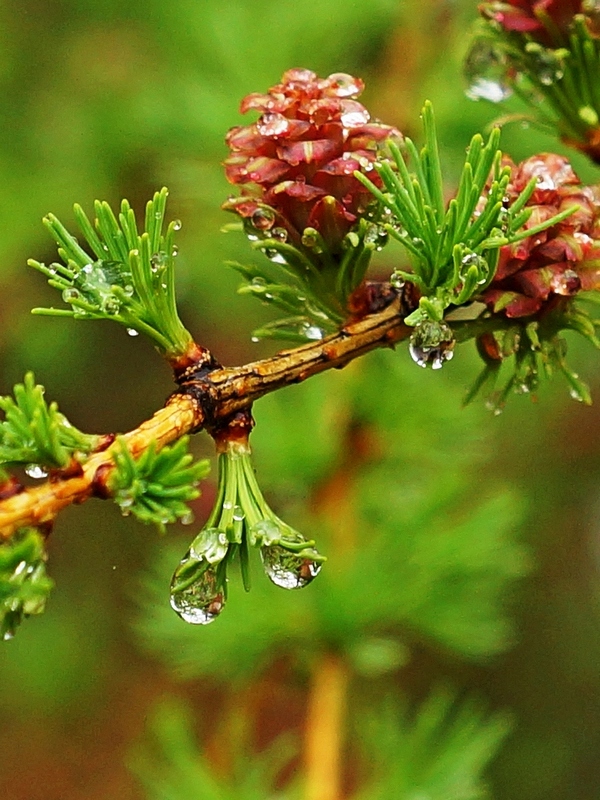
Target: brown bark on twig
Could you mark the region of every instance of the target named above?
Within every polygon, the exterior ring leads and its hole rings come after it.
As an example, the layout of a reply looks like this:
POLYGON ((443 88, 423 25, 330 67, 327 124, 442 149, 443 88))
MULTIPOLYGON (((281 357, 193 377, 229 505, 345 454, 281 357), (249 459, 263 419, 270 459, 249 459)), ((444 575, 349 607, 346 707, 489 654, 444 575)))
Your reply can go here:
MULTIPOLYGON (((159 449, 186 434, 206 428, 210 432, 238 412, 250 408, 253 402, 266 394, 332 368, 340 368, 356 358, 378 347, 391 346, 407 337, 411 330, 404 325, 403 319, 415 306, 398 292, 395 299, 383 310, 347 324, 339 332, 320 341, 278 353, 270 358, 231 368, 217 366, 202 347, 198 349, 203 355, 201 371, 197 373, 186 364, 184 374, 179 376, 179 388, 153 417, 125 435, 126 443, 135 457, 155 441, 159 449)), ((60 510, 73 503, 80 503, 92 496, 106 496, 106 483, 113 465, 110 447, 102 452, 94 453, 85 461, 80 475, 51 481, 25 490, 0 502, 0 539, 9 537, 20 527, 51 522, 60 510)))

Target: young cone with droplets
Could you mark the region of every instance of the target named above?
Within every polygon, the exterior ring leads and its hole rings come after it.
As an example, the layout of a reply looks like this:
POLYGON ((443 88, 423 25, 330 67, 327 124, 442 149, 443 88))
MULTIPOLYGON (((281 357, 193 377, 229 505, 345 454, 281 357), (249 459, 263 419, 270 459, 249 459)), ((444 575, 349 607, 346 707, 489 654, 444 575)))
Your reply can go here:
POLYGON ((534 209, 524 228, 530 228, 569 208, 579 207, 574 213, 550 228, 501 249, 498 267, 493 281, 481 297, 491 311, 515 318, 542 314, 582 290, 594 290, 600 288, 600 188, 596 186, 583 186, 566 158, 555 154, 543 153, 529 158, 517 165, 505 157, 504 162, 510 166, 512 173, 507 192, 508 200, 513 201, 533 177, 537 177, 537 186, 526 206, 534 209))
POLYGON ((510 356, 515 356, 514 372, 503 389, 488 394, 487 405, 496 413, 500 413, 510 392, 533 393, 537 389, 540 371, 549 376, 556 371, 565 375, 572 398, 588 404, 592 401, 588 387, 568 365, 566 359, 567 347, 560 331, 571 330, 581 334, 596 347, 600 347, 596 331, 598 323, 579 300, 597 301, 597 291, 600 287, 600 193, 597 186, 583 186, 566 158, 553 153, 543 153, 530 157, 516 166, 506 155, 502 161, 510 170, 510 181, 506 189, 505 201, 511 204, 532 178, 537 183, 524 208, 532 213, 524 225, 525 233, 546 221, 557 220, 543 230, 534 230, 530 235, 502 247, 493 279, 477 299, 484 302, 488 309, 481 316, 481 330, 477 334, 477 346, 486 366, 467 395, 467 403, 484 387, 494 388, 501 363, 510 356))
POLYGON ((530 107, 529 120, 548 129, 555 129, 565 142, 587 154, 593 160, 600 164, 600 96, 596 89, 600 64, 600 0, 508 0, 508 2, 485 2, 478 5, 483 18, 475 31, 475 39, 465 62, 465 72, 470 84, 467 94, 472 98, 501 102, 514 93, 530 107))
POLYGON ((480 8, 484 14, 502 26, 505 30, 531 34, 535 39, 549 43, 559 35, 566 35, 575 15, 582 13, 591 5, 581 0, 507 0, 507 2, 494 2, 482 3, 480 8))
POLYGON ((251 93, 241 102, 241 111, 258 110, 262 114, 256 122, 248 126, 231 128, 226 140, 232 152, 225 164, 227 180, 244 187, 241 197, 231 197, 223 207, 238 214, 259 232, 280 230, 279 235, 298 247, 311 247, 303 238, 305 228, 314 229, 322 236, 330 250, 338 250, 341 242, 373 200, 372 195, 354 176, 355 171, 370 172, 377 157, 378 145, 392 136, 401 136, 395 128, 371 120, 368 110, 356 100, 364 88, 362 80, 343 73, 336 73, 322 79, 308 69, 291 69, 284 74, 280 83, 270 88, 266 94, 251 93))
POLYGON ((401 139, 397 129, 373 120, 365 107, 356 99, 364 87, 361 79, 339 72, 322 79, 308 69, 289 69, 278 83, 265 94, 250 94, 241 103, 241 112, 260 111, 259 119, 251 125, 232 128, 226 137, 231 153, 224 163, 228 181, 242 187, 241 196, 231 196, 222 207, 240 216, 247 236, 272 262, 283 267, 285 287, 266 267, 233 265, 249 282, 240 290, 282 307, 291 317, 271 323, 255 336, 275 335, 300 342, 319 338, 336 329, 351 313, 352 295, 363 280, 373 251, 382 247, 387 238, 373 211, 377 205, 371 192, 356 178, 356 173, 368 174, 380 185, 374 166, 391 138, 401 139))

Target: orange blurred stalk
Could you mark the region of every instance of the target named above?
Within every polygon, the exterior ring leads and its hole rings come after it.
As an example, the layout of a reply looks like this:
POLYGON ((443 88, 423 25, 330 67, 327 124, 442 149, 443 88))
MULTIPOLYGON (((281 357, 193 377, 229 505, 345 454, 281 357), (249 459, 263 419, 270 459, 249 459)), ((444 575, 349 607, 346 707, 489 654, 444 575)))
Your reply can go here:
POLYGON ((340 800, 342 789, 342 771, 341 754, 344 736, 347 690, 349 679, 349 672, 346 664, 340 656, 324 652, 315 663, 308 703, 305 737, 305 766, 306 778, 304 800, 340 800))

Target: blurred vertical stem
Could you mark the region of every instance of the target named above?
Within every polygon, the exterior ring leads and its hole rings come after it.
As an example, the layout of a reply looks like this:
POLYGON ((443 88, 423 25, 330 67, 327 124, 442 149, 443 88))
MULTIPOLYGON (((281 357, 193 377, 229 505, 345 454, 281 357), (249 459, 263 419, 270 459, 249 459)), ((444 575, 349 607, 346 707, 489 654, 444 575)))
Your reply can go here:
POLYGON ((340 800, 342 776, 341 771, 342 763, 341 754, 346 706, 347 689, 349 681, 349 669, 341 656, 327 652, 320 654, 314 665, 312 673, 312 683, 309 696, 305 738, 305 758, 306 778, 304 800, 340 800))
MULTIPOLYGON (((306 779, 304 800, 340 800, 342 793, 343 764, 341 755, 344 742, 347 694, 350 677, 350 667, 342 655, 323 649, 313 663, 305 733, 305 765, 306 779)), ((336 469, 318 489, 315 496, 315 509, 324 519, 331 534, 331 544, 339 555, 343 553, 347 564, 351 563, 357 544, 355 497, 355 477, 362 464, 371 454, 367 432, 354 422, 349 404, 339 402, 333 424, 345 430, 343 452, 336 469)), ((351 364, 345 375, 350 376, 356 368, 351 364)))

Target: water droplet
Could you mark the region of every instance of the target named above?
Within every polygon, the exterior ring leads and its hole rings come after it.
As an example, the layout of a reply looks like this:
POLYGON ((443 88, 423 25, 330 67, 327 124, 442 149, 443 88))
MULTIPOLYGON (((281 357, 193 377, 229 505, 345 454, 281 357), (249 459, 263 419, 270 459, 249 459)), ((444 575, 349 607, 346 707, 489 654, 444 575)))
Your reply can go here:
POLYGON ((499 416, 503 413, 504 409, 504 405, 497 397, 493 397, 485 402, 485 406, 487 410, 491 411, 494 416, 499 416))
POLYGON ((14 631, 10 630, 6 630, 3 635, 3 637, 2 637, 4 641, 8 641, 14 638, 14 631))
POLYGON ((581 288, 581 281, 579 275, 573 269, 567 269, 561 274, 553 276, 550 283, 551 289, 556 293, 565 296, 575 295, 581 288))
POLYGON ((77 289, 73 288, 65 288, 62 293, 62 297, 65 302, 69 303, 80 298, 80 293, 77 289))
POLYGON ((13 572, 13 576, 16 577, 28 571, 28 565, 26 561, 22 560, 16 567, 13 572))
POLYGON ((292 552, 280 545, 261 546, 261 556, 266 574, 274 584, 286 589, 297 589, 306 586, 317 576, 321 569, 322 564, 304 555, 292 552))
POLYGON ((155 275, 160 269, 165 267, 167 255, 163 250, 152 255, 150 260, 151 266, 151 270, 155 275))
POLYGON ((363 89, 363 82, 346 73, 333 73, 326 79, 330 86, 328 93, 338 97, 349 97, 360 94, 363 89))
POLYGON ((509 97, 512 93, 512 89, 508 84, 506 78, 508 67, 505 55, 495 46, 486 41, 480 40, 475 42, 469 53, 465 62, 464 73, 469 85, 466 93, 469 98, 475 100, 483 99, 497 103, 509 97))
POLYGON ((36 479, 43 479, 48 476, 48 472, 41 466, 37 464, 28 464, 25 468, 25 473, 30 477, 36 479))
POLYGON ((390 282, 393 287, 398 290, 403 289, 405 285, 405 281, 401 274, 395 271, 390 277, 390 282))
POLYGON ((266 256, 274 263, 283 264, 287 263, 284 256, 276 250, 272 248, 266 248, 264 251, 266 256))
POLYGON ((177 245, 173 245, 171 251, 171 255, 172 257, 176 257, 178 255, 179 249, 177 245))
POLYGON ((281 541, 281 528, 271 519, 262 519, 253 525, 249 531, 249 541, 252 546, 257 546, 277 544, 281 541))
POLYGON ((283 114, 276 112, 265 112, 257 121, 256 126, 258 133, 263 136, 270 137, 274 137, 282 135, 286 133, 290 126, 290 122, 283 114))
POLYGON ((102 303, 101 307, 103 312, 110 315, 115 315, 119 313, 121 305, 117 297, 109 293, 105 298, 102 303))
POLYGON ((210 528, 204 528, 193 541, 188 552, 182 561, 176 573, 176 577, 179 578, 182 571, 187 573, 191 569, 193 570, 196 566, 204 561, 206 561, 212 564, 220 562, 226 556, 228 548, 228 541, 226 536, 223 531, 218 528, 212 527, 210 528))
POLYGON ((251 223, 255 229, 262 231, 269 230, 273 227, 275 220, 275 214, 272 209, 265 207, 258 207, 253 213, 251 217, 251 223))
POLYGON ((173 230, 178 231, 182 228, 182 224, 181 220, 177 219, 175 219, 172 224, 173 230))
POLYGON ((189 525, 193 523, 195 518, 194 513, 190 510, 188 510, 180 519, 181 524, 185 525, 189 525))
POLYGON ((217 574, 214 568, 207 566, 196 580, 180 591, 172 590, 170 600, 171 606, 182 619, 191 624, 200 624, 205 625, 213 622, 222 611, 225 604, 224 592, 218 587, 217 574))
POLYGON ((127 334, 131 337, 137 337, 139 334, 140 333, 136 330, 132 328, 127 328, 127 334))
POLYGON ((364 241, 368 244, 374 244, 377 251, 379 251, 383 249, 388 240, 388 232, 383 228, 377 225, 370 225, 365 234, 364 241))
POLYGON ((94 268, 93 264, 89 263, 82 267, 82 272, 86 274, 91 274, 94 268))
POLYGON ((580 391, 573 387, 570 387, 569 392, 570 397, 575 400, 579 402, 583 402, 584 398, 580 391))
POLYGON ((251 341, 254 343, 258 343, 260 341, 259 337, 255 336, 251 336, 251 341))
POLYGON ((342 112, 339 119, 342 124, 345 128, 351 128, 363 126, 368 123, 370 119, 370 115, 366 108, 356 101, 352 100, 341 100, 342 112))
POLYGON ((262 276, 257 276, 252 279, 251 284, 252 287, 258 290, 264 289, 268 282, 262 276))
POLYGON ((301 242, 304 247, 310 248, 314 248, 318 241, 318 236, 317 232, 311 229, 306 229, 302 235, 301 242))
POLYGON ((241 506, 239 505, 235 505, 233 509, 233 520, 237 521, 241 521, 245 519, 245 513, 241 506))
POLYGON ((477 282, 479 285, 483 285, 487 281, 489 274, 489 265, 486 259, 482 256, 472 252, 465 254, 461 261, 461 268, 459 271, 459 277, 464 280, 471 268, 475 267, 479 275, 477 282))
POLYGON ((271 233, 271 237, 276 239, 281 242, 286 242, 288 237, 288 233, 283 227, 277 227, 272 229, 271 233))
POLYGON ((304 329, 304 333, 307 339, 317 341, 323 339, 325 334, 323 330, 317 326, 311 325, 307 325, 304 329))
POLYGON ((434 369, 440 369, 444 363, 452 359, 455 342, 451 329, 445 322, 426 320, 417 326, 410 338, 409 349, 410 356, 418 366, 425 368, 429 365, 434 369))
POLYGON ((160 220, 162 217, 162 212, 158 211, 156 211, 154 215, 155 217, 155 219, 160 220))
POLYGON ((554 50, 550 48, 545 48, 537 42, 528 42, 524 49, 531 55, 531 69, 542 85, 549 86, 563 77, 564 73, 562 57, 554 50))
POLYGON ((579 378, 579 374, 572 372, 573 373, 565 372, 566 375, 569 381, 569 395, 574 400, 582 403, 589 402, 589 394, 586 386, 579 378))

